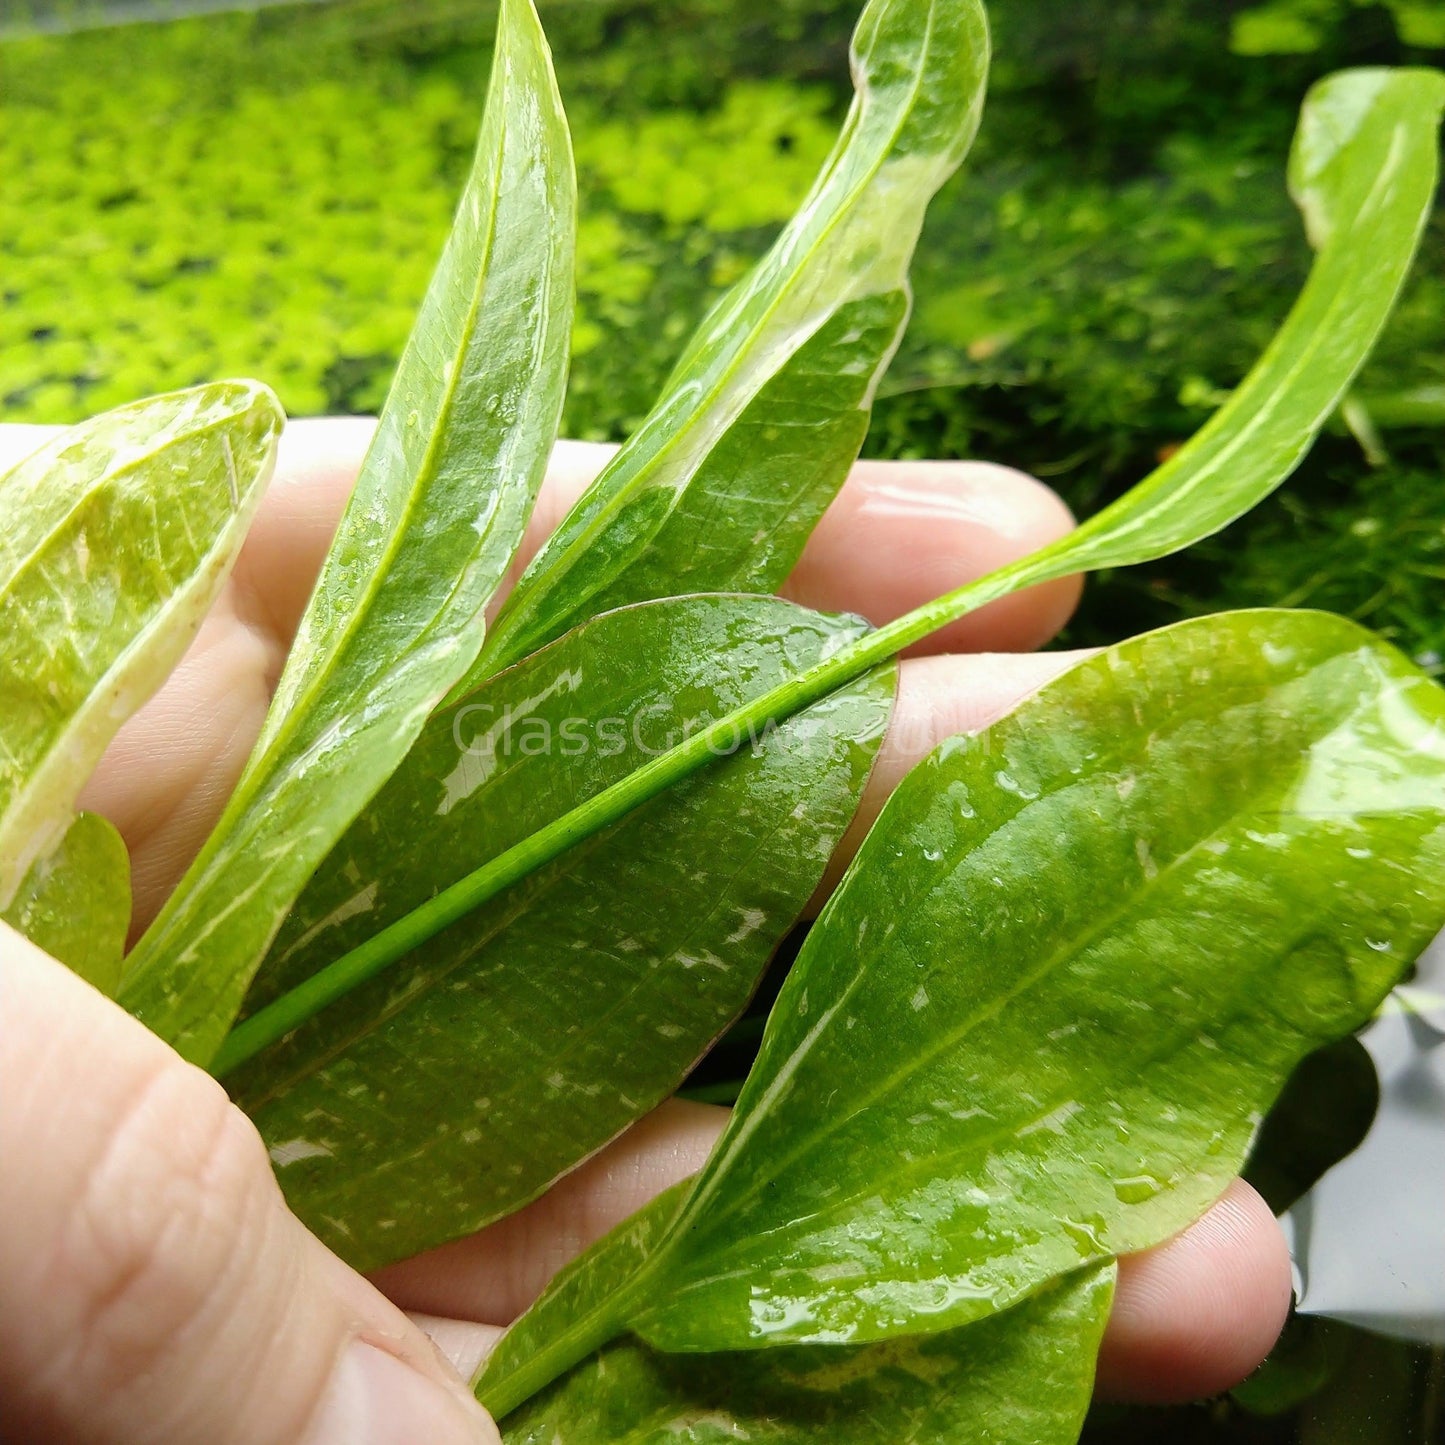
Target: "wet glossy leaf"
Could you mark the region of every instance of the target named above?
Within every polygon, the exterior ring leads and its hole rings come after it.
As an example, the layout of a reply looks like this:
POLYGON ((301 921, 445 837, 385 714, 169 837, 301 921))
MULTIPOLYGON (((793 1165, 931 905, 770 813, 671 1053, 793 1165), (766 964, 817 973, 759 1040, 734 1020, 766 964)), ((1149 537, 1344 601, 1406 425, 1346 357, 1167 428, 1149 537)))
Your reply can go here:
POLYGON ((815 1432, 837 1441, 877 1442, 952 1440, 1038 1445, 1074 1441, 1091 1393, 1095 1355, 1113 1294, 1113 1266, 1097 1266, 993 1321, 959 1331, 865 1347, 784 1347, 763 1351, 668 1357, 627 1336, 580 1361, 550 1388, 543 1388, 558 1373, 557 1360, 583 1356, 571 1334, 606 1316, 662 1244, 693 1186, 687 1179, 660 1194, 559 1273, 539 1300, 500 1340, 474 1382, 478 1398, 504 1423, 507 1445, 564 1439, 573 1445, 604 1441, 763 1439, 783 1444, 815 1432))
POLYGON ((479 667, 502 667, 598 611, 641 599, 685 591, 772 590, 784 580, 817 520, 843 481, 866 432, 875 387, 900 338, 910 304, 906 273, 928 200, 964 157, 979 124, 988 64, 987 24, 979 0, 871 0, 854 36, 855 100, 836 147, 795 217, 763 261, 706 317, 650 414, 535 560, 499 619, 479 667))
POLYGON ((1433 70, 1371 69, 1340 72, 1316 84, 1305 100, 1290 162, 1289 183, 1317 255, 1306 286, 1268 349, 1225 404, 1195 436, 1150 476, 1068 536, 985 579, 969 592, 972 607, 1051 578, 1150 561, 1192 545, 1250 510, 1293 471, 1338 406, 1380 334, 1410 267, 1437 188, 1439 119, 1445 104, 1445 74, 1433 70))
POLYGON ((1074 1445, 1092 1392, 1095 1356, 1112 1297, 1113 1268, 1104 1265, 1063 1282, 994 1320, 971 1328, 856 1347, 798 1347, 720 1355, 665 1355, 629 1337, 608 1346, 504 1421, 505 1445, 721 1445, 742 1440, 764 1445, 825 1441, 830 1445, 934 1445, 961 1441, 973 1445, 1074 1445))
POLYGON ((941 747, 898 789, 808 940, 771 1016, 761 1053, 729 1128, 627 1313, 633 1329, 661 1348, 720 1349, 787 1341, 859 1341, 984 1318, 1079 1264, 1154 1245, 1198 1217, 1238 1171, 1256 1126, 1303 1055, 1365 1022, 1445 914, 1445 691, 1355 625, 1319 614, 1261 612, 1202 619, 1117 647, 1075 669, 986 733, 941 747))
POLYGON ((255 382, 225 382, 141 401, 64 431, 0 478, 0 782, 0 908, 12 901, 34 862, 48 854, 69 828, 78 791, 120 725, 155 690, 185 650, 223 582, 271 473, 282 417, 272 393, 255 382))
POLYGON ((897 789, 808 939, 772 1011, 760 1054, 727 1130, 693 1188, 654 1205, 655 1215, 569 1267, 496 1351, 478 1387, 494 1409, 514 1407, 607 1341, 630 1329, 661 1349, 695 1352, 800 1343, 837 1345, 947 1329, 990 1317, 1078 1267, 1161 1242, 1200 1215, 1236 1174, 1260 1119, 1302 1057, 1367 1019, 1445 915, 1445 693, 1405 659, 1354 625, 1319 613, 1253 612, 1201 619, 1121 645, 1077 667, 983 734, 945 743, 897 789))
POLYGON ((169 903, 137 947, 122 1001, 187 1057, 206 1062, 224 1036, 272 936, 312 869, 405 754, 434 706, 474 659, 483 637, 483 612, 516 547, 541 479, 560 413, 571 319, 574 186, 567 133, 543 36, 528 0, 509 0, 502 8, 489 97, 476 157, 453 229, 400 365, 379 428, 301 627, 260 740, 222 820, 169 903))
MULTIPOLYGON (((372 1265, 471 1230, 523 1203, 675 1089, 701 1052, 744 1007, 771 952, 806 903, 855 808, 892 701, 892 670, 885 670, 807 711, 559 858, 321 1014, 226 1081, 266 1137, 293 1209, 349 1259, 372 1265)), ((285 924, 250 1006, 264 1002, 691 731, 861 633, 857 619, 825 618, 770 597, 698 597, 652 603, 601 616, 434 717, 406 761, 327 859, 285 924)))
POLYGON ((502 1335, 473 1379, 475 1394, 499 1421, 626 1330, 616 1303, 624 1304, 634 1283, 646 1270, 692 1192, 694 1178, 686 1178, 664 1190, 558 1271, 535 1302, 502 1335))
MULTIPOLYGON (((1232 400, 1177 457, 1075 533, 1052 546, 926 605, 749 704, 750 718, 778 717, 820 698, 946 624, 996 598, 1052 576, 1156 558, 1198 541, 1253 505, 1290 472, 1367 354, 1408 266, 1430 198, 1435 168, 1433 149, 1445 79, 1430 72, 1348 72, 1317 87, 1304 111, 1291 174, 1321 254, 1304 292, 1278 337, 1232 400), (1363 273, 1356 263, 1361 247, 1375 257, 1363 273)), ((532 840, 540 857, 621 816, 653 789, 671 785, 705 760, 699 750, 680 749, 581 819, 566 818, 532 840)), ((522 848, 496 874, 499 888, 535 865, 522 848)), ((479 872, 457 888, 484 894, 489 881, 479 872)), ((413 936, 424 937, 429 923, 418 915, 413 936)))
POLYGON ((131 910, 131 896, 128 853, 119 834, 107 820, 92 813, 79 814, 50 853, 33 863, 12 903, 0 914, 4 921, 105 993, 112 995, 119 981, 131 910))

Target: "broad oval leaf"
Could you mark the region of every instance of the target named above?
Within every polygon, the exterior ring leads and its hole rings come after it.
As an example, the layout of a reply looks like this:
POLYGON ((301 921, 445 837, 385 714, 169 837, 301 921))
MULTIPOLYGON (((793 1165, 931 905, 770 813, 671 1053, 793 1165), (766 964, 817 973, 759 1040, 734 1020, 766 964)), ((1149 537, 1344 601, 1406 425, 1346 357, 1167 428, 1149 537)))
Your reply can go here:
POLYGON ((473 167, 451 233, 401 362, 368 456, 305 615, 257 748, 216 830, 134 953, 121 1000, 189 1059, 208 1062, 231 1024, 257 965, 305 879, 414 742, 429 713, 477 655, 483 637, 483 613, 519 541, 542 477, 560 415, 571 321, 575 189, 568 136, 544 38, 529 0, 504 0, 487 106, 473 167))
POLYGON ((80 813, 50 852, 33 863, 14 899, 0 914, 1 919, 106 994, 113 994, 119 982, 131 913, 129 857, 124 843, 114 826, 97 814, 80 813))
POLYGON ((866 432, 874 391, 900 339, 910 306, 907 271, 927 203, 968 152, 981 116, 989 53, 987 25, 980 0, 871 0, 858 25, 851 54, 857 94, 836 146, 794 218, 762 261, 704 320, 647 419, 602 473, 529 568, 501 615, 477 668, 481 673, 505 666, 595 613, 633 601, 685 591, 772 590, 784 580, 818 519, 844 479, 866 432))
POLYGON ((224 580, 271 474, 282 415, 271 391, 255 382, 216 383, 127 405, 62 432, 0 478, 0 799, 0 908, 14 899, 33 864, 53 850, 72 823, 75 796, 120 725, 157 688, 188 646, 224 580))
POLYGON ((730 1125, 631 1306, 630 1326, 660 1348, 707 1351, 794 1341, 862 1341, 983 1319, 1083 1264, 1152 1246, 1197 1218, 1238 1171, 1260 1120, 1303 1055, 1365 1022, 1445 917, 1445 693, 1402 657, 1352 624, 1319 614, 1259 612, 1201 619, 1128 643, 1079 666, 983 735, 944 744, 898 788, 805 946, 771 1016, 761 1052, 730 1125))
POLYGON ((1060 1283, 995 1319, 973 1327, 855 1347, 797 1347, 717 1355, 665 1355, 630 1337, 607 1346, 505 1420, 502 1439, 509 1445, 725 1445, 742 1440, 758 1445, 937 1445, 1074 1445, 1091 1399, 1095 1359, 1113 1294, 1113 1267, 1101 1265, 1060 1283))
MULTIPOLYGON (((519 1206, 674 1090, 700 1054, 744 1007, 773 949, 807 902, 854 811, 891 706, 892 674, 887 669, 786 723, 558 859, 326 1010, 227 1080, 266 1138, 293 1209, 349 1260, 372 1266, 467 1232, 519 1206)), ((405 762, 324 863, 285 925, 250 1003, 260 1005, 670 744, 861 633, 861 621, 822 617, 771 597, 696 597, 642 605, 598 617, 434 717, 405 762)))

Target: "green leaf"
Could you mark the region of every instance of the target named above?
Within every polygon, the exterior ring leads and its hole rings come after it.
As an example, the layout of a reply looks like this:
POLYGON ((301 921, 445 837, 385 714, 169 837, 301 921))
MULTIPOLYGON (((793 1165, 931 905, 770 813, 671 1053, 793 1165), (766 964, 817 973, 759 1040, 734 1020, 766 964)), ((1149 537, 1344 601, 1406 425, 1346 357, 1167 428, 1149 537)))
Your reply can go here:
POLYGON ((608 1346, 507 1419, 502 1433, 508 1445, 718 1445, 743 1440, 759 1445, 927 1445, 954 1441, 977 1445, 1074 1445, 1092 1394, 1095 1357, 1113 1294, 1113 1268, 1106 1265, 1078 1274, 992 1321, 969 1329, 848 1348, 788 1348, 737 1354, 670 1356, 652 1351, 633 1338, 608 1346))
POLYGON ((483 1400, 504 1413, 626 1329, 663 1349, 695 1352, 800 1343, 836 1345, 942 1330, 988 1318, 1079 1267, 1161 1242, 1200 1215, 1237 1173, 1257 1126, 1300 1058, 1365 1021, 1445 916, 1445 691, 1359 627, 1319 613, 1257 612, 1201 619, 1121 645, 1077 667, 985 733, 945 743, 897 789, 810 935, 772 1011, 758 1059, 727 1129, 689 1193, 665 1197, 619 1263, 617 1240, 574 1261, 498 1348, 480 1382, 483 1400))
POLYGON ((486 113, 473 167, 450 236, 394 381, 379 427, 306 614, 255 752, 217 829, 134 954, 122 1002, 190 1059, 206 1062, 224 1037, 266 947, 309 874, 411 746, 433 707, 474 659, 483 639, 483 610, 505 571, 535 500, 559 418, 571 321, 574 188, 568 137, 544 38, 529 0, 507 0, 502 9, 486 113))
POLYGON ((120 725, 159 685, 189 644, 225 578, 271 473, 282 416, 270 391, 254 382, 225 382, 137 402, 62 432, 0 479, 0 755, 0 908, 14 900, 32 866, 55 847, 72 823, 75 796, 120 725))
POLYGON ((1339 18, 1340 0, 1277 0, 1276 3, 1263 5, 1236 15, 1232 20, 1230 48, 1235 54, 1253 57, 1286 54, 1310 54, 1321 48, 1325 42, 1328 27, 1339 18))
MULTIPOLYGON (((1203 539, 1246 511, 1282 482, 1312 442, 1369 352, 1409 265, 1432 195, 1436 165, 1433 147, 1445 90, 1445 78, 1425 71, 1343 73, 1317 86, 1304 109, 1292 170, 1295 188, 1321 252, 1304 291, 1274 342, 1225 407, 1176 456, 1115 503, 1063 540, 918 609, 751 701, 716 728, 756 727, 811 705, 950 622, 1023 587, 1073 572, 1151 561, 1203 539)), ((455 922, 560 853, 707 763, 712 739, 704 732, 634 773, 469 874, 335 963, 289 1016, 288 1027, 346 992, 356 977, 372 977, 440 928, 455 922)))
POLYGON ((505 1426, 508 1445, 563 1439, 574 1445, 598 1441, 730 1440, 740 1438, 785 1442, 825 1430, 830 1441, 931 1441, 957 1438, 1000 1445, 1048 1445, 1074 1441, 1091 1393, 1096 1352, 1113 1294, 1113 1266, 1094 1267, 998 1318, 970 1329, 857 1347, 805 1347, 670 1358, 629 1337, 586 1358, 588 1330, 646 1267, 688 1198, 693 1180, 683 1180, 662 1193, 558 1273, 538 1302, 502 1337, 474 1381, 478 1398, 505 1426), (581 1362, 547 1390, 558 1348, 581 1362), (579 1326, 585 1332, 581 1350, 569 1336, 579 1326))
MULTIPOLYGON (((674 1090, 703 1051, 745 1006, 773 949, 806 904, 855 809, 891 706, 893 676, 888 668, 769 733, 575 849, 430 942, 227 1079, 268 1143, 293 1210, 349 1260, 371 1266, 469 1231, 519 1206, 674 1090)), ((772 597, 696 597, 649 603, 600 616, 436 715, 398 771, 322 865, 279 934, 251 1007, 291 987, 460 876, 631 771, 678 738, 860 634, 861 621, 822 617, 772 597)))
POLYGON ((1371 423, 1380 428, 1418 428, 1445 429, 1445 385, 1423 385, 1407 391, 1388 393, 1353 394, 1371 423))
POLYGON ((80 813, 51 852, 33 864, 15 897, 0 918, 109 996, 119 983, 131 909, 129 857, 117 830, 98 814, 80 813))
POLYGON ((602 609, 677 591, 772 590, 786 577, 817 520, 843 481, 866 431, 874 390, 897 345, 911 305, 906 272, 929 199, 967 154, 981 115, 989 51, 986 21, 979 0, 871 0, 855 32, 852 56, 857 93, 839 140, 799 211, 765 258, 704 320, 650 414, 534 561, 504 609, 473 676, 508 664, 602 609))
POLYGON ((1394 16, 1401 40, 1407 45, 1423 49, 1445 49, 1445 8, 1436 0, 1387 0, 1388 7, 1394 16))
POLYGON ((1318 254, 1304 289, 1268 349, 1225 404, 1191 440, 1140 484, 1067 537, 974 585, 972 606, 1054 577, 1146 562, 1190 546, 1248 511, 1291 474, 1340 403, 1384 326, 1411 264, 1434 198, 1438 169, 1438 130, 1445 99, 1445 75, 1431 70, 1364 69, 1338 73, 1318 83, 1306 98, 1289 165, 1290 188, 1318 254))
POLYGON ((1259 612, 1200 619, 1114 648, 1073 670, 984 734, 944 744, 897 790, 807 942, 772 1014, 760 1056, 726 1133, 625 1316, 637 1333, 663 1349, 732 1349, 776 1342, 862 1341, 983 1319, 1079 1265, 1152 1246, 1195 1220, 1239 1171, 1255 1129, 1301 1057, 1366 1021, 1445 916, 1445 693, 1402 657, 1352 624, 1320 614, 1259 612))
POLYGON ((684 1179, 664 1190, 559 1270, 533 1305, 504 1332, 472 1381, 477 1398, 499 1421, 624 1331, 614 1304, 626 1299, 637 1278, 646 1270, 656 1249, 664 1242, 693 1188, 694 1178, 684 1179))

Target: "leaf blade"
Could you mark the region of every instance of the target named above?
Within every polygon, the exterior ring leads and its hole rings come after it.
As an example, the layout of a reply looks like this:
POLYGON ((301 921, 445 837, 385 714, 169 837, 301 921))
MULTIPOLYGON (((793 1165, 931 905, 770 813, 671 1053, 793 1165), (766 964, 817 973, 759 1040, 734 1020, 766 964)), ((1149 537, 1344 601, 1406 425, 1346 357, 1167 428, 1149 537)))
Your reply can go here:
POLYGON ((0 912, 0 918, 106 995, 113 995, 122 973, 123 955, 131 914, 129 856, 116 828, 98 814, 80 813, 50 853, 33 863, 12 903, 0 912))
POLYGON ((771 1019, 757 1067, 650 1280, 651 1298, 629 1324, 657 1347, 688 1350, 882 1338, 901 1329, 935 1329, 988 1316, 1080 1264, 1153 1245, 1196 1218, 1238 1171, 1256 1123, 1305 1053, 1365 1021, 1445 913, 1438 864, 1445 846, 1445 695, 1401 657, 1339 619, 1262 612, 1182 624, 1086 662, 980 738, 947 745, 899 788, 804 948, 771 1019), (877 1156, 883 1136, 908 1140, 886 1173, 846 1179, 845 1161, 877 1156), (1230 710, 1198 701, 1201 687, 1227 697, 1230 710), (890 877, 885 860, 901 855, 913 866, 890 877))
MULTIPOLYGON (((758 726, 816 702, 949 623, 1022 587, 1081 570, 1156 559, 1217 531, 1283 481, 1366 356, 1389 311, 1418 239, 1435 174, 1433 143, 1445 80, 1431 72, 1385 72, 1352 98, 1355 127, 1314 147, 1300 191, 1347 206, 1356 182, 1367 189, 1392 153, 1400 185, 1377 207, 1373 226, 1349 231, 1350 246, 1329 242, 1275 344, 1195 443, 1069 537, 918 609, 753 701, 719 726, 758 726), (1238 436, 1250 434, 1260 405, 1290 416, 1279 429, 1274 450, 1253 461, 1226 485, 1210 470, 1221 440, 1237 451, 1238 436), (1332 366, 1319 375, 1295 365, 1277 376, 1279 355, 1321 348, 1335 307, 1352 294, 1360 299, 1350 326, 1337 336, 1332 366), (1370 252, 1364 241, 1381 250, 1380 265, 1363 281, 1341 269, 1341 256, 1370 252), (1160 535, 1141 533, 1140 525, 1163 510, 1168 522, 1160 535), (1318 179, 1332 168, 1346 179, 1334 188, 1318 179), (1421 109, 1401 102, 1412 97, 1428 102, 1421 109), (1177 516, 1167 510, 1184 497, 1177 516), (1202 478, 1214 481, 1201 497, 1202 478)), ((300 1012, 325 1007, 354 985, 353 973, 369 978, 444 925, 452 923, 584 837, 612 822, 706 763, 705 747, 684 744, 497 859, 460 881, 423 907, 317 977, 313 997, 295 999, 300 1012)), ((1350 93, 1357 79, 1351 72, 1317 86, 1301 122, 1302 137, 1329 133, 1317 121, 1340 84, 1350 93)))
POLYGON ((1145 480, 1059 542, 1002 571, 978 592, 982 601, 1073 572, 1143 564, 1194 544, 1242 515, 1287 478, 1339 406, 1377 339, 1407 276, 1430 212, 1438 178, 1438 132, 1445 101, 1445 75, 1429 69, 1344 71, 1318 82, 1306 97, 1290 160, 1288 184, 1318 254, 1305 286, 1276 337, 1228 401, 1191 440, 1145 480))
POLYGON ((0 638, 5 639, 0 694, 0 907, 13 899, 33 864, 51 851, 71 824, 75 795, 121 724, 159 685, 190 642, 221 586, 271 474, 282 417, 273 394, 255 382, 224 382, 140 401, 66 430, 0 478, 0 507, 8 521, 0 548, 0 638))
POLYGON ((261 738, 224 816, 182 884, 138 946, 122 1000, 193 1061, 212 1057, 271 938, 312 868, 404 755, 432 708, 472 660, 481 644, 484 607, 501 579, 530 512, 560 416, 571 314, 574 195, 570 148, 547 47, 529 0, 507 0, 502 9, 488 103, 471 176, 360 477, 300 629, 261 738))
POLYGON ((838 143, 796 216, 752 274, 721 300, 700 326, 651 412, 530 566, 504 609, 471 680, 517 659, 600 610, 679 591, 772 590, 781 584, 861 446, 876 385, 894 353, 909 311, 908 264, 928 199, 966 155, 980 120, 989 51, 986 19, 978 0, 871 0, 855 32, 852 55, 857 94, 838 143), (758 464, 751 442, 760 435, 782 454, 758 464))
POLYGON ((841 1445, 929 1445, 935 1441, 966 1440, 979 1445, 1074 1445, 1092 1393, 1095 1357, 1113 1293, 1112 1268, 1107 1266, 1061 1284, 1001 1317, 973 1328, 855 1348, 790 1348, 740 1354, 665 1356, 630 1338, 609 1346, 503 1421, 506 1445, 587 1445, 593 1441, 619 1445, 719 1445, 742 1438, 765 1445, 800 1445, 821 1439, 841 1445))
MULTIPOLYGON (((892 675, 885 672, 748 746, 483 907, 226 1079, 271 1148, 293 1209, 347 1258, 375 1264, 467 1232, 517 1207, 671 1092, 708 1044, 744 1006, 775 945, 808 900, 855 808, 892 701, 892 675)), ((862 631, 858 620, 824 618, 771 597, 707 597, 667 600, 603 615, 435 716, 399 771, 328 857, 283 928, 249 1005, 258 1007, 464 872, 631 769, 675 735, 862 631)))

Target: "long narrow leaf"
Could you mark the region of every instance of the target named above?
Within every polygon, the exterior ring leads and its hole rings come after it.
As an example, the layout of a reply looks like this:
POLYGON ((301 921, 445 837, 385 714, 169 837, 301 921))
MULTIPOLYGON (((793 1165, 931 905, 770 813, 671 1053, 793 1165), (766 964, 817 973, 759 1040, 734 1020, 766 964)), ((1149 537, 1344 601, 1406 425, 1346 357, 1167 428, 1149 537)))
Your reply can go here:
POLYGON ((1305 288, 1264 355, 1211 421, 1147 480, 1060 543, 1029 558, 1011 575, 1009 590, 1074 571, 1133 565, 1185 548, 1247 511, 1292 472, 1339 405, 1378 337, 1409 270, 1432 204, 1438 178, 1439 124, 1445 101, 1445 76, 1437 71, 1369 69, 1337 73, 1314 86, 1304 104, 1289 167, 1289 186, 1318 255, 1305 288))
POLYGON ((449 240, 401 362, 375 439, 304 619, 256 751, 216 831, 138 948, 121 996, 127 1006, 189 1058, 207 1061, 231 1024, 256 965, 308 875, 412 745, 431 710, 477 655, 483 637, 483 610, 505 571, 532 507, 559 419, 571 317, 574 190, 569 143, 546 44, 529 0, 506 0, 502 7, 489 98, 475 161, 449 240))
POLYGON ((630 602, 688 591, 772 590, 784 580, 817 520, 843 481, 865 435, 875 387, 895 350, 910 308, 907 270, 928 201, 966 155, 980 120, 988 63, 988 31, 980 0, 871 0, 858 25, 852 55, 857 94, 837 145, 798 212, 766 257, 706 318, 649 416, 536 558, 505 608, 472 679, 509 664, 596 612, 630 602))

